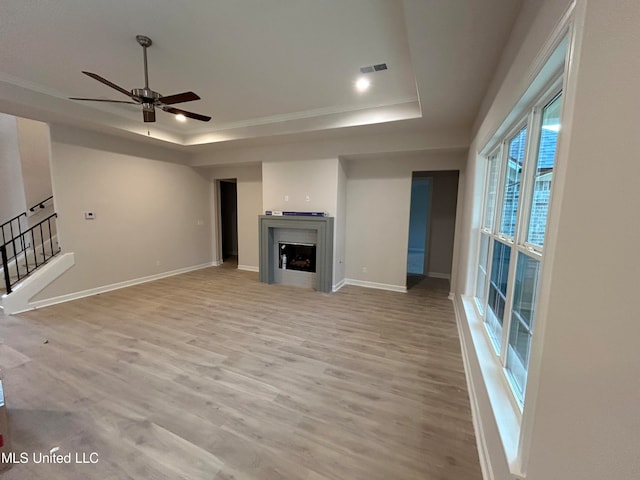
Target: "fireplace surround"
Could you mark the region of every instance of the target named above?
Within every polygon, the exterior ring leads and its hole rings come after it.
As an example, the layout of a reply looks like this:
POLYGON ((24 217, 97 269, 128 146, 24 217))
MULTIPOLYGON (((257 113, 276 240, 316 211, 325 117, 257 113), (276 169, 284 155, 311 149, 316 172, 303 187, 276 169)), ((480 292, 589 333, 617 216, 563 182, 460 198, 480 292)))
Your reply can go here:
POLYGON ((259 220, 260 252, 259 267, 259 278, 262 283, 275 283, 275 269, 279 268, 279 260, 275 255, 278 245, 275 239, 275 233, 277 229, 292 229, 311 230, 316 232, 316 240, 315 247, 316 259, 315 263, 316 271, 316 290, 328 293, 332 291, 333 257, 333 217, 297 216, 280 216, 260 215, 259 220))

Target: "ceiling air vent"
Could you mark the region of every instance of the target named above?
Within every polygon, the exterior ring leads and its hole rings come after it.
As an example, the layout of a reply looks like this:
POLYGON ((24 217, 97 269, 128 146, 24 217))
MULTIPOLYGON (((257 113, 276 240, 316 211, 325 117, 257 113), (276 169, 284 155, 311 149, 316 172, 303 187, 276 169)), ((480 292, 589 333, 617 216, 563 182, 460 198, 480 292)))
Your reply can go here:
POLYGON ((377 72, 387 70, 388 68, 386 63, 382 63, 380 64, 372 65, 361 67, 360 68, 361 73, 365 74, 377 72))

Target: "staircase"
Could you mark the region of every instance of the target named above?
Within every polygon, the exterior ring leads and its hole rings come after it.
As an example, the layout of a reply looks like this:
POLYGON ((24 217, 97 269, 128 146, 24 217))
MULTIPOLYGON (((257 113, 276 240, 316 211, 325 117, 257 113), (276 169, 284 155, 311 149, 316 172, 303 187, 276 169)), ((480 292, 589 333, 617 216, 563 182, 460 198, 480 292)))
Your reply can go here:
POLYGON ((16 257, 7 257, 6 270, 8 273, 8 280, 4 275, 5 269, 4 262, 0 270, 0 276, 3 280, 0 284, 0 295, 7 293, 8 288, 12 290, 15 285, 30 275, 54 256, 60 252, 60 248, 56 238, 51 239, 45 242, 44 254, 42 244, 38 245, 34 249, 28 246, 16 257))
MULTIPOLYGON (((0 246, 0 255, 2 262, 0 270, 0 295, 11 294, 15 285, 29 276, 61 251, 57 239, 56 220, 57 216, 55 212, 36 222, 30 222, 27 213, 23 212, 0 226, 2 242, 0 246)), ((46 208, 45 203, 50 201, 54 197, 50 197, 28 209, 32 212, 46 208)))

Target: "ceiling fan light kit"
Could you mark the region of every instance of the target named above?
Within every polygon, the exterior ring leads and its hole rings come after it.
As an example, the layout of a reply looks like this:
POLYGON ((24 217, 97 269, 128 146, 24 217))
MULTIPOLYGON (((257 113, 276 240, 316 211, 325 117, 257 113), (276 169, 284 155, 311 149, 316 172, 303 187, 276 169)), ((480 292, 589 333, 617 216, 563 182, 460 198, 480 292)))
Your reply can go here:
POLYGON ((147 48, 152 45, 152 41, 149 37, 142 35, 137 35, 136 40, 143 48, 145 85, 144 88, 135 88, 129 91, 94 73, 85 71, 81 72, 86 75, 112 88, 129 97, 133 101, 113 100, 90 98, 69 97, 74 100, 134 104, 142 105, 144 122, 155 122, 155 111, 156 107, 168 113, 179 115, 201 121, 208 122, 211 117, 180 109, 171 107, 169 105, 197 100, 201 99, 198 95, 190 91, 167 96, 163 96, 149 88, 147 57, 147 48))

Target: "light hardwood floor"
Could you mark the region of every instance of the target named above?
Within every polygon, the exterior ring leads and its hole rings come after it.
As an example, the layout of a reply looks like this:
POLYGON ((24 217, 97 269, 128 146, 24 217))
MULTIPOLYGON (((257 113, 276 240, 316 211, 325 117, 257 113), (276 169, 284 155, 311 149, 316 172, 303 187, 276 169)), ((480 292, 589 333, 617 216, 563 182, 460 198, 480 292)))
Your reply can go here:
POLYGON ((256 274, 223 267, 214 267, 14 316, 0 316, 0 355, 14 451, 29 453, 30 463, 18 464, 0 476, 2 480, 17 479, 104 479, 322 480, 481 479, 462 362, 452 306, 443 283, 423 281, 405 294, 348 286, 331 295, 302 288, 260 284, 256 274), (31 453, 48 453, 52 447, 61 447, 57 454, 98 452, 97 464, 34 464, 31 453))

